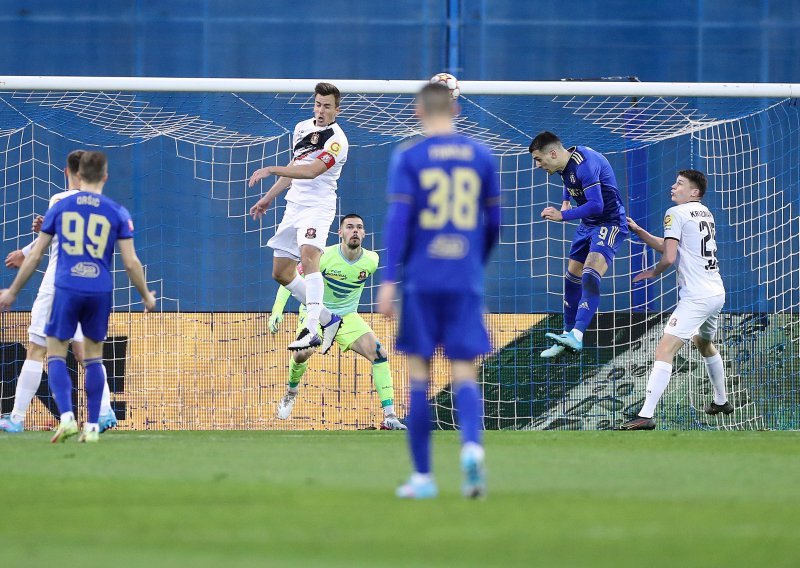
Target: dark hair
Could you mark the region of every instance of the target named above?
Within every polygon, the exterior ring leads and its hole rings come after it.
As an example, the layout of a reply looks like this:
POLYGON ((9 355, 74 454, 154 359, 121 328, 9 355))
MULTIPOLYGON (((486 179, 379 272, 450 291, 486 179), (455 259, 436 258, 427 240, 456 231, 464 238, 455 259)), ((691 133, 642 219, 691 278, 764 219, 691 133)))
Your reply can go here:
POLYGON ((702 172, 692 169, 686 169, 678 172, 678 175, 684 177, 698 189, 700 198, 704 196, 707 186, 707 178, 702 172))
POLYGON ((426 115, 452 115, 452 110, 453 99, 449 88, 445 85, 441 83, 428 83, 419 91, 418 98, 426 115))
POLYGON ((341 94, 339 90, 336 86, 331 83, 319 82, 315 87, 315 95, 320 95, 324 96, 333 95, 335 102, 335 106, 337 109, 340 105, 341 98, 341 94))
POLYGON ((82 180, 91 184, 100 182, 106 173, 107 163, 107 159, 104 153, 97 151, 84 151, 80 159, 79 168, 79 174, 82 180))
POLYGON ((78 174, 80 161, 81 158, 84 153, 84 150, 75 150, 70 153, 67 158, 67 167, 70 173, 74 175, 78 174))
POLYGON ((542 151, 549 146, 556 143, 560 144, 561 142, 560 138, 555 134, 549 131, 543 131, 533 138, 529 147, 529 153, 533 153, 535 151, 542 151))
POLYGON ((361 221, 363 225, 364 221, 363 217, 358 214, 354 213, 349 213, 341 218, 340 223, 340 228, 342 227, 347 219, 353 218, 357 218, 361 221))

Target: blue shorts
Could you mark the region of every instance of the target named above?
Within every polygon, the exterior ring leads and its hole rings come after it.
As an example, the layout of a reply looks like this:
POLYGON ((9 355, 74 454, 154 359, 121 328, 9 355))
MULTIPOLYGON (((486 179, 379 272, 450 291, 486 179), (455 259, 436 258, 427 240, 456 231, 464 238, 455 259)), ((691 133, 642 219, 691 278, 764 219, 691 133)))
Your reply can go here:
POLYGON ((84 336, 96 342, 105 341, 108 329, 108 322, 112 306, 112 292, 84 293, 57 287, 55 293, 49 319, 45 329, 45 335, 64 341, 72 338, 75 333, 78 323, 80 323, 84 336))
POLYGON ((581 223, 577 229, 570 248, 569 258, 584 264, 590 251, 599 253, 606 259, 607 265, 611 265, 621 245, 629 235, 628 227, 623 228, 616 224, 609 224, 594 226, 587 226, 581 223))
POLYGON ((400 351, 427 359, 432 358, 435 348, 440 345, 444 348, 445 355, 452 360, 471 360, 490 351, 491 347, 483 319, 483 305, 481 295, 469 292, 409 293, 405 292, 402 298, 397 347, 400 351))

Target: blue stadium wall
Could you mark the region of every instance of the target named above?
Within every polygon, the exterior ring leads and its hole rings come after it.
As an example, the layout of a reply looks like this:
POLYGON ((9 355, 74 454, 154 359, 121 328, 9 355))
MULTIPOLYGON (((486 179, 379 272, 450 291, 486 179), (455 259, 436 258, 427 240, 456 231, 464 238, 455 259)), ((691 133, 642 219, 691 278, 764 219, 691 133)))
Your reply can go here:
MULTIPOLYGON (((565 77, 634 76, 650 81, 681 81, 792 82, 800 77, 800 4, 788 1, 679 1, 667 3, 624 0, 571 2, 565 7, 556 3, 490 0, 375 2, 290 2, 110 0, 77 2, 69 8, 57 0, 6 1, 0 9, 0 53, 4 75, 89 75, 236 77, 324 77, 418 79, 449 68, 463 79, 551 80, 565 77)), ((157 160, 164 140, 158 139, 120 151, 111 167, 111 180, 127 180, 113 187, 113 195, 130 208, 141 229, 138 240, 142 258, 151 269, 147 276, 167 282, 168 295, 181 300, 181 310, 268 310, 274 286, 269 277, 270 250, 259 246, 258 233, 238 237, 222 202, 210 201, 202 188, 185 188, 192 175, 190 161, 165 167, 157 160), (230 272, 245 272, 237 287, 231 287, 230 272), (259 250, 254 256, 242 251, 259 250)), ((383 217, 383 176, 390 147, 382 156, 377 152, 366 165, 353 159, 342 178, 342 210, 359 209, 375 227, 383 217)), ((518 273, 490 275, 490 311, 529 313, 560 311, 560 306, 526 276, 526 266, 510 268, 518 273)), ((738 304, 740 311, 767 310, 756 283, 736 283, 743 295, 738 304)), ((47 140, 54 155, 65 153, 75 144, 55 137, 47 140)), ((667 204, 665 195, 650 205, 655 219, 667 204)), ((34 289, 19 304, 29 305, 34 289)), ((782 184, 797 189, 795 179, 782 184)), ((732 249, 729 258, 743 256, 732 249)))

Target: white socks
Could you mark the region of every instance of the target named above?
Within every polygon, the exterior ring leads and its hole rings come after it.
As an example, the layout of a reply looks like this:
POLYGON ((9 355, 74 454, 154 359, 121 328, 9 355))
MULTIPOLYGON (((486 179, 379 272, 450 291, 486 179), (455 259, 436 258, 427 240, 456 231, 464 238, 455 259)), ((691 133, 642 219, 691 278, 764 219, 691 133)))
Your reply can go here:
POLYGON ((23 363, 20 374, 17 380, 17 385, 15 394, 14 405, 11 415, 11 419, 15 422, 24 421, 27 410, 40 385, 43 371, 43 362, 27 359, 23 363))
POLYGON ((324 291, 324 283, 322 275, 319 271, 305 275, 306 291, 307 327, 312 333, 316 333, 318 323, 319 323, 324 291))
POLYGON ((708 375, 713 387, 713 392, 714 404, 723 405, 727 400, 727 396, 725 382, 725 374, 724 365, 721 356, 718 352, 715 356, 704 358, 708 375))
POLYGON ((672 364, 656 360, 653 365, 647 384, 646 397, 645 402, 638 416, 648 418, 652 418, 656 407, 662 395, 669 383, 672 369, 672 364))
POLYGON ((298 300, 301 304, 306 305, 306 285, 304 280, 299 274, 295 274, 294 280, 285 286, 290 292, 294 298, 298 300))
POLYGON ((308 314, 307 325, 308 329, 315 333, 317 324, 327 325, 331 319, 331 314, 329 310, 323 306, 324 284, 321 273, 318 272, 309 274, 304 278, 296 274, 292 282, 285 286, 290 292, 294 298, 307 307, 308 314), (314 294, 318 295, 316 303, 317 308, 315 317, 309 302, 313 302, 315 297, 314 294))

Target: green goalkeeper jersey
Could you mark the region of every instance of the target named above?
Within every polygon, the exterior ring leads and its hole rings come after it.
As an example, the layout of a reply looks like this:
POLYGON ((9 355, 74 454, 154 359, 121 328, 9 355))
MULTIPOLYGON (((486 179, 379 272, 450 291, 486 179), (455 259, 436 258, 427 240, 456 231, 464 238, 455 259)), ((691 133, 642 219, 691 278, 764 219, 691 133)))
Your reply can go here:
POLYGON ((379 263, 379 255, 374 251, 363 249, 360 257, 352 262, 345 258, 340 249, 340 243, 328 247, 324 250, 320 260, 320 270, 324 279, 324 306, 337 315, 342 316, 357 311, 360 300, 367 278, 376 271, 379 263))

